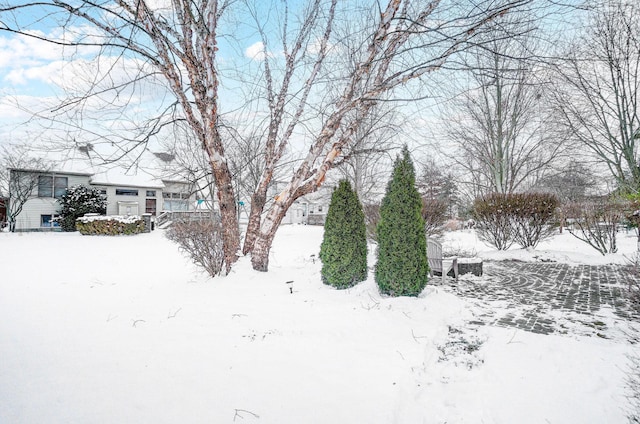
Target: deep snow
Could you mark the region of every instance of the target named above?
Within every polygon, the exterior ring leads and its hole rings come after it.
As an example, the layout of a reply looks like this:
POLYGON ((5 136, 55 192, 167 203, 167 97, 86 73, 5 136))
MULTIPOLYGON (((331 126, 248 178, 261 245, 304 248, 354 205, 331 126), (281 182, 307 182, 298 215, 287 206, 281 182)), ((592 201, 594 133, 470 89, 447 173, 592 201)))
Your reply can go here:
MULTIPOLYGON (((0 233, 0 423, 572 423, 622 423, 626 421, 628 355, 634 348, 624 335, 629 325, 611 316, 599 317, 622 329, 620 337, 605 339, 574 334, 544 336, 507 328, 475 327, 468 323, 478 305, 455 296, 444 287, 429 285, 418 298, 380 298, 371 273, 368 281, 341 292, 321 284, 317 256, 322 235, 321 227, 285 226, 280 229, 274 245, 268 274, 252 272, 248 258, 242 258, 229 276, 210 280, 192 265, 160 231, 128 237, 82 236, 78 233, 0 233)), ((532 251, 496 252, 478 242, 472 230, 447 234, 444 248, 472 251, 485 258, 513 256, 532 261, 544 254, 566 262, 622 262, 635 251, 635 235, 622 235, 620 253, 604 257, 566 233, 532 251)))

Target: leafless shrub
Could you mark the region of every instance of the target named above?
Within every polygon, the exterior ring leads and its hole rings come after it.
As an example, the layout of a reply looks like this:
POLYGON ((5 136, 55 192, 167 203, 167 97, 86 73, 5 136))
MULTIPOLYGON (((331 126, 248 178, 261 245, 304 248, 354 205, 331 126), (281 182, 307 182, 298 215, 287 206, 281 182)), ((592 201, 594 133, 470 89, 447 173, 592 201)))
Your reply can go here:
POLYGON ((572 235, 588 244, 603 255, 617 252, 617 233, 618 227, 624 220, 627 214, 629 203, 624 201, 615 199, 604 199, 595 201, 569 204, 564 207, 564 214, 568 219, 571 224, 568 230, 572 235))
POLYGON ((168 239, 178 244, 181 251, 189 255, 190 259, 196 264, 204 268, 212 278, 218 275, 223 271, 224 257, 221 223, 215 221, 205 220, 207 221, 178 222, 173 224, 166 233, 168 239))
POLYGON ((514 228, 514 237, 516 242, 524 248, 530 247, 535 248, 539 242, 551 237, 555 232, 556 227, 555 223, 556 211, 559 203, 558 199, 555 195, 544 193, 518 193, 509 195, 512 213, 511 217, 514 228))
POLYGON ((476 199, 474 203, 473 212, 475 220, 475 226, 481 239, 501 250, 506 250, 515 242, 525 248, 530 247, 534 248, 543 240, 553 235, 555 227, 558 200, 555 195, 543 193, 519 193, 503 194, 496 193, 476 199))
POLYGON ((443 233, 447 219, 448 207, 449 206, 447 201, 443 199, 429 198, 422 198, 422 216, 425 222, 425 232, 428 237, 440 235, 443 233))
POLYGON ((475 228, 480 239, 500 250, 506 250, 514 244, 514 233, 510 217, 511 214, 510 205, 507 201, 507 196, 503 194, 492 194, 487 196, 475 199, 473 210, 473 215, 476 222, 475 228))

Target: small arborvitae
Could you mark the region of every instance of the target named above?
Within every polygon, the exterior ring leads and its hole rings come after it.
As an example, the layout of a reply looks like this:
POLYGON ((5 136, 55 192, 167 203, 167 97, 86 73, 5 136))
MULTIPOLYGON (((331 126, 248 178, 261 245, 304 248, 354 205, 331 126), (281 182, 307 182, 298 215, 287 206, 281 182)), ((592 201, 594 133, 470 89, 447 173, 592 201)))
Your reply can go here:
POLYGON ((420 294, 427 282, 429 268, 426 253, 426 242, 424 222, 421 213, 422 204, 420 196, 415 186, 415 171, 406 145, 401 156, 396 159, 392 177, 387 186, 386 193, 380 208, 380 221, 377 229, 378 241, 377 262, 375 274, 375 278, 381 293, 393 296, 416 296, 420 294))
POLYGON ((341 180, 337 189, 333 192, 325 223, 324 237, 321 245, 320 256, 322 263, 321 275, 324 283, 342 289, 350 287, 367 278, 367 253, 366 230, 363 210, 357 195, 352 189, 349 181, 341 180))
POLYGON ((69 188, 65 194, 59 200, 61 206, 60 213, 60 225, 64 231, 76 231, 76 219, 87 213, 98 213, 102 214, 106 213, 107 201, 98 188, 92 188, 81 185, 77 185, 69 188))

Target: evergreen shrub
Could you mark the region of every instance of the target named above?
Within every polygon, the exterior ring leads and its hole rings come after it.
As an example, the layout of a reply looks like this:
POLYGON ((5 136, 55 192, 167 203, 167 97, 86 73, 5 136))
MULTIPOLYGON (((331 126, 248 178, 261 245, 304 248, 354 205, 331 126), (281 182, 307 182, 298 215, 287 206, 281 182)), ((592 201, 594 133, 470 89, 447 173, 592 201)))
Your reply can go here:
POLYGON ((81 217, 88 213, 106 214, 107 199, 101 193, 99 189, 80 185, 69 187, 66 193, 60 197, 59 202, 61 207, 58 220, 63 231, 76 231, 76 222, 77 218, 81 217))
POLYGON ((378 245, 375 278, 381 293, 393 296, 416 296, 420 294, 426 285, 429 271, 426 253, 426 242, 424 221, 421 214, 422 200, 415 186, 415 170, 408 151, 405 145, 401 155, 395 161, 392 177, 387 186, 385 195, 380 208, 380 221, 377 229, 378 245))
POLYGON ((324 227, 324 235, 320 251, 320 258, 322 262, 321 274, 323 283, 342 289, 351 287, 367 278, 367 244, 365 219, 361 203, 347 180, 342 180, 334 191, 331 200, 324 227))

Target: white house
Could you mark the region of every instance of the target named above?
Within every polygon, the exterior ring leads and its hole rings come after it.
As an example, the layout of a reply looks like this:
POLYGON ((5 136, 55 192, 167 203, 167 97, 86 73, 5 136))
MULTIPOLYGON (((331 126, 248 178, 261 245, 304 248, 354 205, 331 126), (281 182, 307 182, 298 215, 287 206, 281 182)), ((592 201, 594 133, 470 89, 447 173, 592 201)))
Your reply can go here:
MULTIPOLYGON (((331 198, 333 187, 327 186, 321 186, 317 191, 301 197, 294 202, 288 210, 282 222, 284 224, 297 224, 320 225, 324 225, 331 198)), ((277 183, 272 190, 275 196, 278 187, 277 183)))
POLYGON ((16 231, 43 230, 51 230, 57 226, 55 219, 60 208, 58 198, 66 193, 67 188, 77 185, 83 185, 100 189, 107 200, 107 215, 140 215, 146 213, 155 216, 164 211, 186 211, 193 210, 196 203, 196 195, 193 185, 188 182, 157 179, 140 172, 135 175, 129 175, 118 168, 93 172, 77 172, 62 169, 47 171, 24 169, 10 169, 10 178, 18 178, 22 172, 37 177, 37 182, 16 219, 16 231))

